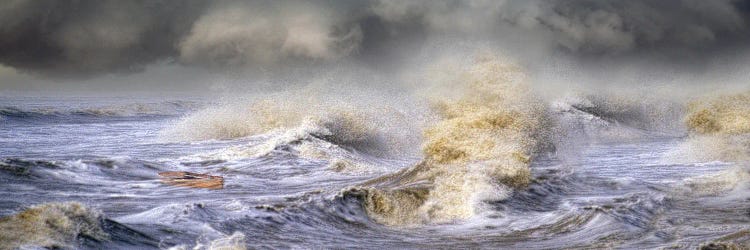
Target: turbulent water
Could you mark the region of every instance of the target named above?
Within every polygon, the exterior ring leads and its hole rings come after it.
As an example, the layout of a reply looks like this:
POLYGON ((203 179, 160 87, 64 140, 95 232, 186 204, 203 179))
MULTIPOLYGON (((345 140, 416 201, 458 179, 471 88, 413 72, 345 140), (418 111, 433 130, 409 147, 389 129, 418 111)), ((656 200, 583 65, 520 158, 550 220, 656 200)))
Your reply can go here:
POLYGON ((395 99, 355 98, 334 99, 304 91, 279 93, 228 101, 199 98, 76 98, 2 97, 0 104, 0 249, 10 249, 29 246, 96 249, 119 248, 351 248, 654 248, 658 247, 693 248, 709 244, 742 246, 750 242, 750 173, 747 168, 750 98, 745 94, 679 103, 603 95, 580 95, 549 101, 534 94, 523 72, 511 64, 487 58, 437 81, 462 90, 441 91, 435 86, 434 96, 406 96, 395 99), (186 171, 224 177, 223 189, 205 189, 166 185, 157 174, 166 171, 186 171))

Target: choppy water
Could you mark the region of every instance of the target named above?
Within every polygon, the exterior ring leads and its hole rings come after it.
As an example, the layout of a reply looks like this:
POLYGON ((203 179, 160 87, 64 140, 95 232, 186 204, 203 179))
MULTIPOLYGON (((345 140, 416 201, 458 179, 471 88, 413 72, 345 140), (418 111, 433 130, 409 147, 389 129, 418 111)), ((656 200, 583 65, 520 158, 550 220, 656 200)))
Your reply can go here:
POLYGON ((162 132, 176 125, 183 117, 212 104, 204 99, 167 100, 88 98, 19 98, 0 99, 0 216, 12 216, 32 206, 54 202, 78 202, 101 213, 99 225, 109 237, 93 237, 84 233, 74 233, 72 241, 62 240, 61 247, 100 249, 113 248, 137 248, 141 249, 218 244, 217 238, 255 248, 574 248, 582 247, 651 248, 661 247, 694 248, 705 242, 723 239, 729 241, 750 237, 750 198, 745 171, 741 165, 717 161, 678 163, 667 156, 687 139, 680 136, 644 136, 636 140, 592 142, 575 145, 576 157, 566 157, 561 151, 539 154, 531 164, 532 184, 514 191, 507 199, 482 201, 473 217, 447 222, 397 226, 376 223, 364 210, 361 195, 349 189, 373 178, 405 168, 419 161, 419 157, 384 157, 329 145, 317 138, 302 138, 360 166, 375 166, 341 170, 331 167, 331 159, 304 156, 287 142, 279 144, 263 154, 235 153, 267 143, 283 131, 231 139, 172 142, 163 139, 162 132), (224 176, 224 189, 214 190, 169 186, 160 182, 158 173, 164 171, 188 171, 224 176))

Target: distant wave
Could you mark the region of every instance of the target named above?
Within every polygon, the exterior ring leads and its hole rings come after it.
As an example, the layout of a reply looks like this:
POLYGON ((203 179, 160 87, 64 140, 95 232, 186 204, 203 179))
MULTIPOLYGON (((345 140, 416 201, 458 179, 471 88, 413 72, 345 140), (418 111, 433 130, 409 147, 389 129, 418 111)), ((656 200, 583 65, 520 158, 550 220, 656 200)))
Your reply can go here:
POLYGON ((618 141, 656 136, 680 137, 684 135, 686 130, 679 122, 684 115, 683 104, 675 101, 650 97, 623 95, 618 96, 605 94, 596 95, 592 94, 584 94, 575 96, 569 96, 553 102, 552 107, 558 118, 560 128, 571 137, 582 137, 590 139, 618 141))
POLYGON ((94 107, 71 108, 51 107, 30 108, 10 106, 0 107, 0 117, 7 119, 14 120, 75 117, 89 117, 93 118, 100 117, 120 117, 143 116, 176 115, 198 108, 200 106, 197 102, 181 101, 167 101, 169 102, 147 103, 140 103, 94 107))

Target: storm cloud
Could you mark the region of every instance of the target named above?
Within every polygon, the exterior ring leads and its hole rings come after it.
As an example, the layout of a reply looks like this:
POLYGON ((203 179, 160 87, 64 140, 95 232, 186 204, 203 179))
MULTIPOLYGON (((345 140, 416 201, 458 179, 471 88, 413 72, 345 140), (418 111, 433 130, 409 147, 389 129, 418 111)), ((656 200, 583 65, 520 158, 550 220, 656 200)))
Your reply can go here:
POLYGON ((0 3, 0 64, 20 72, 48 77, 88 77, 102 74, 138 72, 155 63, 166 63, 214 69, 233 68, 268 68, 323 64, 345 60, 363 60, 374 55, 398 55, 403 48, 418 47, 435 37, 448 36, 470 38, 478 37, 501 44, 508 39, 529 40, 556 51, 578 58, 605 56, 614 58, 645 54, 657 54, 677 62, 684 55, 723 53, 744 49, 750 38, 748 32, 750 5, 747 1, 719 0, 658 0, 580 0, 558 1, 539 0, 415 1, 374 0, 370 1, 200 1, 30 0, 10 0, 0 3))

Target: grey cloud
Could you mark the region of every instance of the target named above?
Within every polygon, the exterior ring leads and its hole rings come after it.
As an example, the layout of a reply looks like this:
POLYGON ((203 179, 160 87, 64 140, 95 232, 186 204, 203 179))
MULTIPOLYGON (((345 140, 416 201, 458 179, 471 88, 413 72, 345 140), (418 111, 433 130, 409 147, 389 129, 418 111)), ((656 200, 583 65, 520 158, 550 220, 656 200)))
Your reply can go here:
POLYGON ((105 72, 130 72, 142 69, 146 64, 163 59, 175 53, 174 44, 191 26, 192 21, 203 7, 200 1, 123 1, 107 0, 97 1, 11 0, 0 5, 0 63, 24 71, 52 76, 72 76, 94 74, 105 72))
POLYGON ((377 57, 376 63, 387 63, 390 57, 404 57, 405 48, 418 48, 435 37, 456 36, 469 40, 480 36, 500 44, 510 36, 525 36, 552 49, 580 57, 605 55, 614 57, 652 53, 663 54, 667 58, 744 48, 749 40, 748 23, 749 1, 729 0, 618 0, 579 0, 557 1, 543 0, 467 1, 445 0, 423 1, 380 0, 362 1, 180 1, 138 0, 126 1, 104 0, 9 0, 0 3, 0 64, 25 72, 50 77, 83 77, 109 73, 125 73, 139 71, 152 64, 167 62, 190 66, 212 68, 259 68, 291 67, 347 60, 370 60, 377 57))
POLYGON ((660 1, 638 0, 579 0, 557 1, 546 0, 502 1, 458 1, 448 0, 424 2, 408 1, 380 0, 373 5, 373 13, 393 24, 416 23, 433 32, 496 33, 497 38, 504 35, 496 29, 505 26, 528 32, 547 35, 550 44, 569 51, 579 53, 621 53, 663 47, 695 48, 739 40, 746 42, 748 30, 747 9, 742 8, 744 1, 722 0, 709 1, 695 0, 664 0, 660 1))
POLYGON ((734 39, 746 39, 746 21, 742 14, 734 5, 736 1, 724 0, 709 1, 693 0, 638 1, 606 1, 579 0, 558 2, 544 1, 525 1, 520 8, 525 11, 517 11, 504 15, 505 20, 526 29, 545 29, 555 34, 555 43, 569 50, 597 53, 615 53, 646 49, 667 47, 697 48, 734 39), (523 13, 534 13, 529 16, 523 16, 523 13))
POLYGON ((306 60, 320 59, 325 60, 341 58, 356 50, 362 38, 362 34, 358 25, 345 23, 346 17, 328 8, 308 2, 224 2, 214 6, 198 19, 190 32, 179 45, 180 59, 182 63, 212 66, 272 65, 289 59, 306 60))

